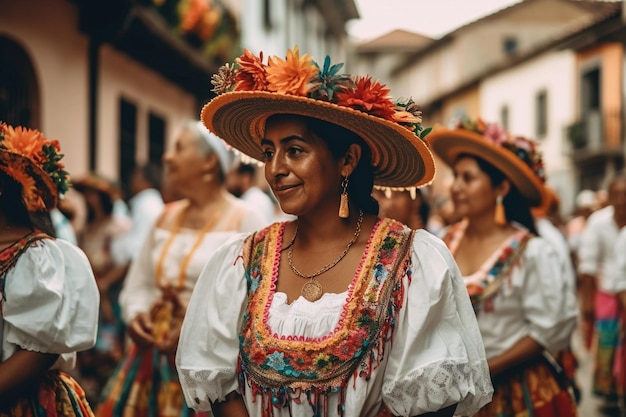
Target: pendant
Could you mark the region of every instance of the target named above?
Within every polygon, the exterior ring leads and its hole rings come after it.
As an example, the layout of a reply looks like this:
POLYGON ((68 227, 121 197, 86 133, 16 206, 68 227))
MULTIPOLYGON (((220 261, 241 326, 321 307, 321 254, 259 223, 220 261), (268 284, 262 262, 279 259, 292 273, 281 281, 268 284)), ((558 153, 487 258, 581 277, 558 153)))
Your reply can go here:
POLYGON ((320 299, 323 293, 322 286, 319 281, 312 279, 310 281, 306 282, 303 286, 301 291, 301 295, 307 300, 311 302, 314 302, 320 299))

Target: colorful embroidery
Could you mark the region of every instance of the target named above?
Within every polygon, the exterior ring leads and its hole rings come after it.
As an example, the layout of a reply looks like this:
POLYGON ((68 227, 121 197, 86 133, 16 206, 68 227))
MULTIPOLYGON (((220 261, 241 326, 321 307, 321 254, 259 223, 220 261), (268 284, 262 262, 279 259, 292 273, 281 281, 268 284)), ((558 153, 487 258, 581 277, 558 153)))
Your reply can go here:
POLYGON ((0 315, 2 312, 2 301, 6 301, 5 288, 5 281, 6 275, 15 265, 22 254, 38 240, 46 239, 51 237, 44 233, 36 231, 29 234, 0 252, 0 294, 1 298, 0 303, 0 315))
POLYGON ((248 306, 241 329, 239 370, 241 392, 249 386, 255 396, 262 396, 264 411, 263 417, 273 416, 273 408, 289 407, 290 400, 299 402, 301 393, 305 393, 316 417, 327 415, 327 394, 340 392, 338 412, 342 416, 346 390, 350 376, 368 379, 382 359, 384 343, 391 339, 398 312, 402 306, 403 294, 402 278, 410 271, 410 247, 414 233, 396 221, 385 219, 378 222, 369 239, 362 259, 348 290, 348 296, 337 328, 327 336, 320 338, 286 337, 272 334, 267 322, 276 284, 285 224, 274 224, 248 239, 246 274, 248 289, 248 306))
MULTIPOLYGON (((510 238, 504 246, 499 249, 499 253, 494 263, 485 271, 483 276, 479 281, 473 280, 465 283, 475 312, 478 313, 483 306, 486 311, 492 311, 492 302, 493 298, 499 291, 501 284, 503 278, 508 276, 511 269, 517 262, 524 249, 527 242, 532 236, 528 230, 524 229, 520 229, 510 238)), ((467 223, 464 221, 454 224, 446 235, 443 240, 454 255, 463 237, 467 223)))

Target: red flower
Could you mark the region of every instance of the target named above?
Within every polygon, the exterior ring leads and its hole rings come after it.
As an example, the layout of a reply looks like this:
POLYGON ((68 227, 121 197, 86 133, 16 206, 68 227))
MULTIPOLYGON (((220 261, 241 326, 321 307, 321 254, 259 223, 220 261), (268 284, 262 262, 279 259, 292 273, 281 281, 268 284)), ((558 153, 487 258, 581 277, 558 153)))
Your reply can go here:
POLYGON ((395 105, 389 97, 390 90, 383 84, 372 80, 370 76, 358 77, 355 80, 355 89, 337 93, 338 105, 352 108, 376 116, 392 121, 394 121, 395 105))
POLYGON ((266 91, 268 83, 266 78, 267 74, 265 65, 262 63, 263 55, 261 51, 259 58, 246 49, 244 49, 244 54, 235 60, 239 66, 235 78, 235 91, 266 91))

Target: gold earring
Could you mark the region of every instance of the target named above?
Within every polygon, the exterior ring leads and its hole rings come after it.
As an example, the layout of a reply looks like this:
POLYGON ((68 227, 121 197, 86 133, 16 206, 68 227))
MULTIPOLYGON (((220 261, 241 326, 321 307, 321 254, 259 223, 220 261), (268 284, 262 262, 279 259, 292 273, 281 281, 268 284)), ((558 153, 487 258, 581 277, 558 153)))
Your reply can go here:
POLYGON ((502 196, 498 196, 496 200, 496 205, 494 213, 494 221, 496 225, 500 226, 504 226, 507 222, 505 210, 503 203, 503 199, 502 196))
POLYGON ((339 213, 339 217, 342 218, 348 218, 349 216, 349 212, 348 195, 347 190, 348 182, 348 178, 347 176, 343 178, 342 185, 342 190, 340 204, 339 213))

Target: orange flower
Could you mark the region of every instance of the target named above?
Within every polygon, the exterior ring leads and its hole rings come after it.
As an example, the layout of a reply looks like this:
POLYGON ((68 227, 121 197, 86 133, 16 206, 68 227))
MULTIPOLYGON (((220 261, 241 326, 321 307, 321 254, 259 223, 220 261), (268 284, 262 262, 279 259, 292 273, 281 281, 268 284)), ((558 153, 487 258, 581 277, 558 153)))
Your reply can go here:
POLYGON ((262 63, 263 55, 261 51, 259 58, 246 49, 244 49, 244 54, 237 58, 236 62, 239 66, 236 72, 235 79, 235 91, 267 91, 266 66, 262 63))
POLYGON ((34 178, 26 173, 26 167, 19 163, 15 163, 20 166, 17 166, 11 164, 3 167, 3 170, 16 181, 21 184, 24 203, 29 211, 45 210, 45 204, 39 194, 34 178))
POLYGON ((4 139, 1 144, 6 148, 6 150, 32 159, 39 164, 43 163, 42 153, 41 153, 43 145, 47 143, 46 139, 39 131, 25 128, 20 126, 14 127, 3 124, 2 129, 4 133, 4 139))
POLYGON ((388 96, 390 91, 384 84, 372 80, 370 76, 357 77, 355 81, 355 89, 351 91, 337 92, 338 105, 349 107, 373 115, 392 121, 394 121, 395 105, 388 96))
POLYGON ((181 28, 185 33, 189 33, 193 31, 200 22, 203 17, 205 13, 209 8, 209 3, 205 0, 190 0, 190 2, 182 14, 182 18, 180 24, 181 28))
POLYGON ((318 74, 319 70, 313 63, 312 58, 308 53, 299 58, 299 48, 296 46, 293 51, 290 49, 285 60, 275 56, 269 58, 268 63, 267 72, 268 90, 282 94, 287 94, 301 96, 306 96, 309 88, 309 81, 318 74))

